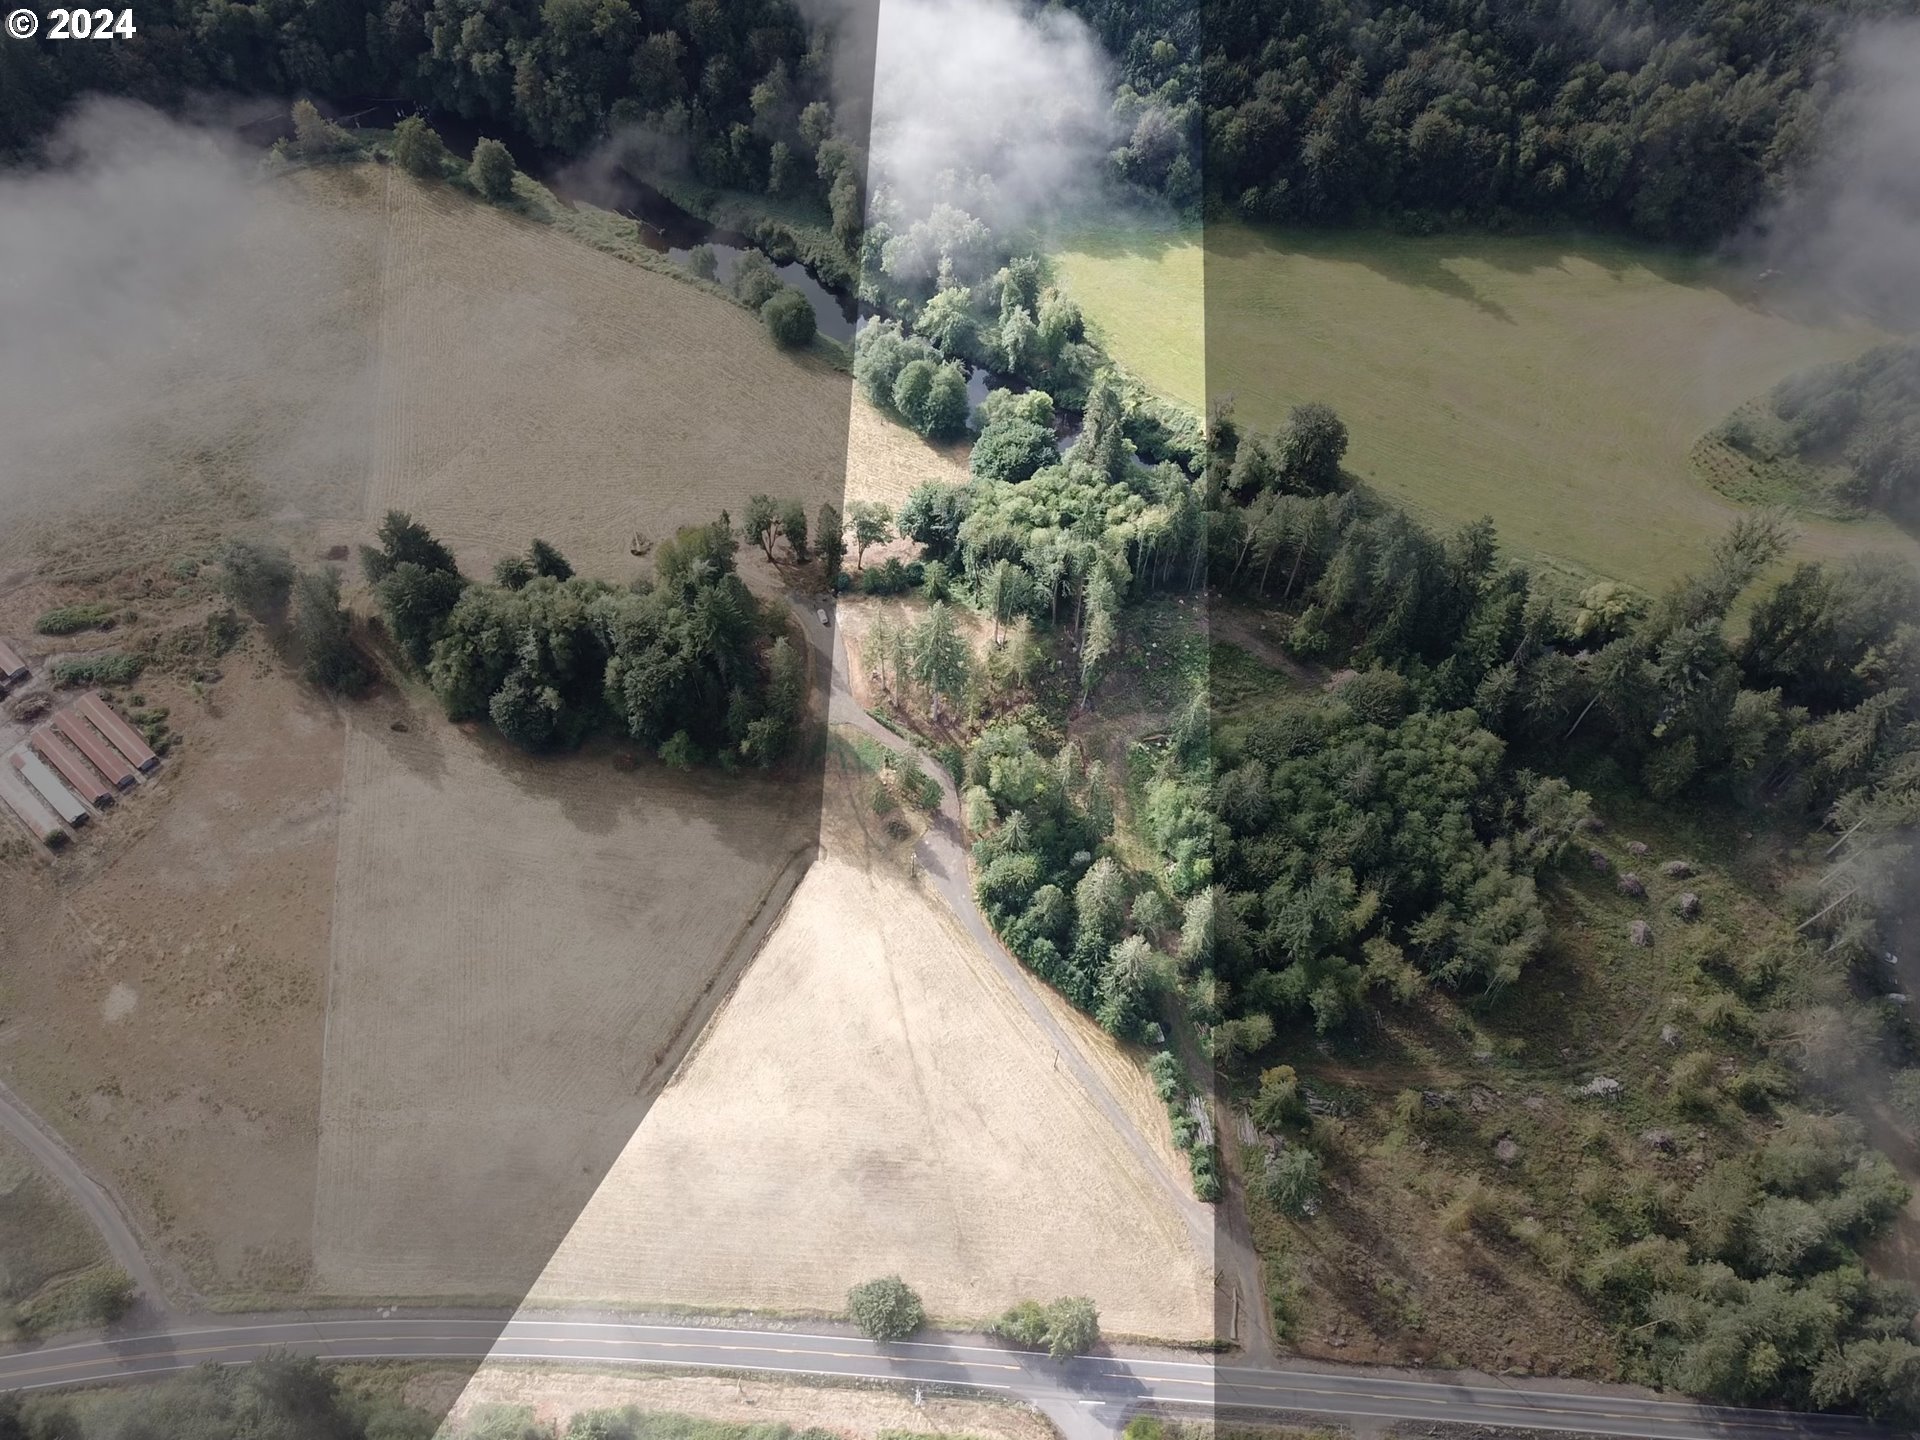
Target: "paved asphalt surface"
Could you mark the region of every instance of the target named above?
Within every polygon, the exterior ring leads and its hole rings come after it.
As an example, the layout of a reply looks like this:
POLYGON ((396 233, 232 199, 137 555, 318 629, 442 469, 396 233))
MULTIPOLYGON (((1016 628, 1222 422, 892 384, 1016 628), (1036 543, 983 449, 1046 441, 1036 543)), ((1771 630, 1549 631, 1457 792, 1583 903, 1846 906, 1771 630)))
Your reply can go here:
MULTIPOLYGON (((280 1349, 340 1360, 540 1361, 564 1365, 664 1366, 984 1390, 1032 1403, 1073 1440, 1109 1436, 1139 1406, 1252 1409, 1341 1418, 1366 1433, 1394 1420, 1488 1425, 1646 1440, 1865 1440, 1888 1433, 1853 1419, 1710 1407, 1616 1390, 1570 1391, 1546 1382, 1424 1378, 1359 1369, 1305 1368, 1126 1349, 1059 1362, 968 1335, 935 1335, 879 1346, 850 1333, 805 1333, 574 1316, 459 1312, 295 1312, 248 1316, 168 1315, 164 1293, 115 1197, 86 1173, 54 1131, 0 1085, 0 1128, 24 1145, 72 1195, 142 1292, 143 1305, 110 1334, 0 1348, 0 1390, 33 1390, 133 1380, 215 1363, 243 1363, 280 1349)), ((984 928, 968 892, 952 788, 942 779, 943 810, 918 852, 931 879, 989 957, 1009 970, 1015 992, 1034 1001, 1027 1007, 1150 1172, 1168 1180, 1161 1162, 1029 988, 1012 960, 984 928)), ((831 714, 897 749, 907 746, 854 705, 845 684, 845 647, 828 642, 835 664, 831 714)), ((1197 1202, 1175 1186, 1182 1211, 1196 1224, 1197 1202)))
POLYGON ((1246 1368, 1200 1356, 1127 1352, 1057 1361, 971 1336, 941 1336, 882 1346, 848 1334, 764 1331, 573 1317, 289 1314, 179 1319, 170 1325, 94 1339, 66 1340, 0 1355, 0 1388, 27 1390, 161 1375, 212 1361, 238 1364, 279 1348, 341 1360, 539 1361, 566 1364, 663 1366, 971 1388, 1032 1402, 1072 1436, 1109 1433, 1137 1406, 1261 1408, 1366 1421, 1441 1421, 1662 1440, 1765 1440, 1860 1440, 1883 1432, 1848 1419, 1725 1409, 1611 1393, 1588 1393, 1485 1379, 1437 1381, 1358 1371, 1246 1368))
POLYGON ((125 1218, 116 1197, 87 1173, 61 1138, 6 1086, 0 1083, 0 1128, 22 1145, 70 1195, 103 1239, 112 1261, 126 1272, 151 1305, 162 1304, 163 1290, 132 1229, 125 1218))

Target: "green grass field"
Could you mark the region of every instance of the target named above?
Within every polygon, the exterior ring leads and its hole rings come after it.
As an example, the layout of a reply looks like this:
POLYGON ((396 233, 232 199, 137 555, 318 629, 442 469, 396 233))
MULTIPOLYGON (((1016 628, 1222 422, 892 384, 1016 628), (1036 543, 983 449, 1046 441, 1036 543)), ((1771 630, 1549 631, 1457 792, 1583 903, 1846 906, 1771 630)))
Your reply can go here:
MULTIPOLYGON (((1068 238, 1054 255, 1057 272, 1119 359, 1150 385, 1195 406, 1232 396, 1241 422, 1266 428, 1307 399, 1332 403, 1351 428, 1350 470, 1441 526, 1491 514, 1512 549, 1656 589, 1693 567, 1738 510, 1688 459, 1696 441, 1735 407, 1803 366, 1853 355, 1883 338, 1869 326, 1796 316, 1789 296, 1755 287, 1704 263, 1609 240, 1322 234, 1222 225, 1198 232, 1109 228, 1068 238)), ((1920 547, 1885 523, 1804 516, 1802 549, 1815 556, 1894 546, 1920 558, 1920 547)))

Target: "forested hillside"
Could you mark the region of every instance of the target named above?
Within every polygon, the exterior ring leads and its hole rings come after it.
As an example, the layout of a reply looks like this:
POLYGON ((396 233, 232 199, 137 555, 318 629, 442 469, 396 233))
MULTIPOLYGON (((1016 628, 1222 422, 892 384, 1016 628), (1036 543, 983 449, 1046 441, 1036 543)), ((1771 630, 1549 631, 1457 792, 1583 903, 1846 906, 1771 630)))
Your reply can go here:
POLYGON ((1557 0, 1373 5, 1351 0, 1306 5, 1224 0, 1196 7, 1086 0, 1078 6, 1124 63, 1131 137, 1115 159, 1120 174, 1184 198, 1187 156, 1203 151, 1205 192, 1214 203, 1247 219, 1433 226, 1566 219, 1624 229, 1652 238, 1702 244, 1727 234, 1791 173, 1815 140, 1848 26, 1870 15, 1914 13, 1911 0, 1856 0, 1832 6, 1793 0, 1626 0, 1605 6, 1557 0))
POLYGON ((789 0, 554 0, 402 1, 384 6, 353 0, 308 4, 285 0, 238 6, 221 0, 158 0, 139 7, 134 38, 105 44, 10 43, 0 49, 0 157, 29 149, 73 97, 91 89, 168 106, 199 90, 275 96, 396 97, 457 115, 504 134, 564 153, 580 153, 617 125, 644 120, 668 140, 682 141, 703 179, 773 190, 800 178, 793 157, 803 144, 800 121, 805 105, 826 95, 828 60, 789 0))

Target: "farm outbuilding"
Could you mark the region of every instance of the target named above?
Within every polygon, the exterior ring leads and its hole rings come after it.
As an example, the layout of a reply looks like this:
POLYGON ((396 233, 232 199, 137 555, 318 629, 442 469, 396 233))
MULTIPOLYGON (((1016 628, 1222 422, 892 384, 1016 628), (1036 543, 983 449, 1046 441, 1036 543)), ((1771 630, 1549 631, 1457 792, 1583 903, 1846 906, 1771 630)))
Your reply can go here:
POLYGON ((0 766, 0 803, 15 815, 34 837, 51 848, 56 848, 65 843, 70 837, 55 815, 11 766, 0 766))
POLYGON ((114 792, 69 744, 59 734, 43 724, 33 732, 29 742, 36 753, 56 770, 81 799, 96 807, 111 803, 114 792))
POLYGON ((11 756, 11 765, 29 785, 68 825, 79 826, 89 820, 89 812, 54 772, 37 755, 23 751, 11 756))
POLYGON ((57 713, 49 723, 85 757, 113 785, 123 790, 132 785, 136 778, 132 769, 89 725, 70 708, 57 713))
POLYGON ((15 649, 4 639, 0 639, 0 683, 14 683, 26 678, 29 672, 25 661, 15 649))
POLYGON ((96 692, 89 692, 78 700, 73 709, 91 720, 105 738, 141 772, 149 772, 158 765, 158 757, 136 730, 115 711, 96 692))

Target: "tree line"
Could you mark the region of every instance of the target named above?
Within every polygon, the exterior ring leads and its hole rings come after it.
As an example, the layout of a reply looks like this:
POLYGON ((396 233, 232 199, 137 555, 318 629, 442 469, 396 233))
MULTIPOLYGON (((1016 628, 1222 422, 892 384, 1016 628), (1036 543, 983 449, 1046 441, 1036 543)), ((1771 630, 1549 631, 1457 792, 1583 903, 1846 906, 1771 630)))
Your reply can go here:
POLYGON ((141 10, 134 37, 86 45, 16 42, 0 49, 0 157, 26 157, 76 96, 89 91, 124 94, 171 110, 194 94, 220 90, 262 95, 393 96, 482 125, 495 134, 561 156, 579 155, 619 127, 644 123, 706 183, 816 199, 831 209, 844 244, 857 237, 861 206, 858 146, 835 135, 829 32, 810 28, 791 0, 557 0, 543 4, 530 0, 405 0, 381 6, 357 0, 229 6, 217 0, 161 0, 141 10))
MULTIPOLYGON (((1912 1293, 1869 1275, 1860 1254, 1905 1203, 1906 1186, 1849 1121, 1799 1107, 1843 1094, 1871 1055, 1910 1060, 1914 1039, 1901 1014, 1823 1002, 1813 977, 1839 963, 1861 994, 1879 996, 1919 817, 1920 732, 1912 623, 1920 580, 1891 558, 1802 563, 1769 582, 1793 536, 1779 514, 1743 516, 1695 574, 1655 597, 1606 582, 1576 590, 1501 557, 1490 521, 1437 535, 1339 475, 1337 418, 1301 409, 1273 436, 1250 435, 1217 416, 1207 474, 1209 565, 1217 585, 1279 606, 1289 651, 1335 670, 1331 684, 1222 714, 1203 754, 1169 754, 1148 786, 1143 822, 1171 888, 1206 915, 1204 944, 1180 980, 1186 1006, 1229 1074, 1266 1052, 1283 1024, 1330 1032, 1435 987, 1481 997, 1521 984, 1549 941, 1542 893, 1568 858, 1585 864, 1593 803, 1563 776, 1582 770, 1649 803, 1763 817, 1829 853, 1798 930, 1766 935, 1681 908, 1682 952, 1708 989, 1707 1023, 1749 1050, 1750 1063, 1728 1073, 1704 1050, 1674 1058, 1669 1103, 1704 1117, 1723 1105, 1772 1118, 1772 1137, 1756 1152, 1721 1161, 1679 1193, 1588 1194, 1578 1212, 1583 1252, 1567 1261, 1574 1286, 1613 1322, 1647 1379, 1726 1400, 1920 1414, 1920 1349, 1909 1339, 1912 1293)), ((1279 1066, 1263 1074, 1254 1119, 1280 1139, 1257 1179, 1276 1208, 1301 1214, 1320 1184, 1295 1077, 1279 1066)), ((1460 1197, 1460 1225, 1517 1234, 1484 1188, 1460 1197)))
POLYGON ((1567 0, 1488 6, 1469 0, 1377 5, 1348 0, 1303 7, 1225 0, 1198 9, 1125 0, 1075 0, 1122 64, 1115 109, 1124 139, 1109 159, 1115 177, 1192 207, 1203 175, 1206 202, 1217 211, 1251 220, 1348 224, 1387 223, 1413 229, 1571 221, 1701 245, 1730 234, 1806 162, 1841 88, 1837 58, 1851 24, 1887 11, 1873 0, 1821 6, 1801 0, 1626 0, 1598 7, 1567 0))
POLYGON ((410 516, 395 510, 381 522, 378 546, 362 546, 361 561, 389 634, 403 658, 422 672, 451 720, 487 719, 511 742, 532 752, 571 748, 595 731, 611 728, 681 767, 705 760, 770 766, 786 754, 806 713, 805 664, 789 634, 784 609, 758 603, 735 572, 736 537, 726 515, 708 525, 683 528, 654 550, 654 573, 624 588, 578 575, 554 547, 536 539, 525 554, 498 561, 490 585, 462 576, 450 549, 410 516))

